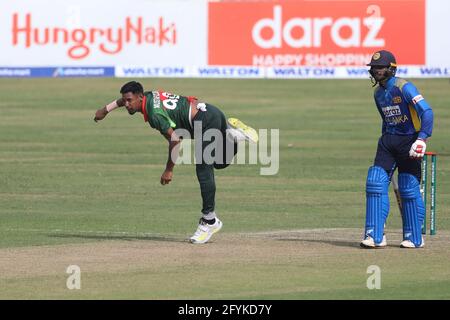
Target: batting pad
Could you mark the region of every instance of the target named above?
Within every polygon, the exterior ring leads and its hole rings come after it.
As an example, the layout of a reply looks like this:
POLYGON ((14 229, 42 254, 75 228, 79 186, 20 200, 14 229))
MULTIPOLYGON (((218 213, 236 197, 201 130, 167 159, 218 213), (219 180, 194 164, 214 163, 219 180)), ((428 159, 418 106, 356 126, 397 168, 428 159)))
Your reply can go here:
POLYGON ((422 233, 421 235, 422 224, 424 219, 425 209, 422 197, 420 191, 420 184, 416 177, 410 174, 405 173, 401 173, 398 178, 399 186, 399 190, 403 205, 402 209, 403 219, 403 234, 404 240, 409 240, 413 242, 416 247, 420 246, 422 242, 422 233))
POLYGON ((365 236, 371 236, 374 240, 375 244, 381 243, 382 241, 384 230, 384 224, 389 212, 389 199, 388 195, 389 179, 387 172, 383 168, 376 166, 369 167, 366 184, 366 215, 365 236))

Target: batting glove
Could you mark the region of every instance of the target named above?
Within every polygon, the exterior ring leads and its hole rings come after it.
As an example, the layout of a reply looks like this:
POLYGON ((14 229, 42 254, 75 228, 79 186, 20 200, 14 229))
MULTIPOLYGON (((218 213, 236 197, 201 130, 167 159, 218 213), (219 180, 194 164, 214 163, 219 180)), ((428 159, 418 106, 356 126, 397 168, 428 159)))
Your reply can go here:
POLYGON ((409 152, 409 156, 412 158, 421 158, 424 156, 426 148, 426 144, 424 140, 420 139, 417 139, 412 145, 410 150, 409 152))

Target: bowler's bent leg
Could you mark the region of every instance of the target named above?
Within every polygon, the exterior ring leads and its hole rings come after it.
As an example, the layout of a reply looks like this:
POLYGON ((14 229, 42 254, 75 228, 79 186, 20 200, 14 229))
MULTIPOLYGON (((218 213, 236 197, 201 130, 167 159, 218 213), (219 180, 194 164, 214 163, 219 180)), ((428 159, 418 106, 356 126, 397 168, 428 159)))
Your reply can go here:
POLYGON ((235 142, 230 140, 226 135, 223 135, 224 142, 223 155, 223 161, 220 163, 214 163, 214 168, 217 169, 223 169, 228 167, 232 162, 234 157, 237 153, 238 149, 238 144, 235 142))

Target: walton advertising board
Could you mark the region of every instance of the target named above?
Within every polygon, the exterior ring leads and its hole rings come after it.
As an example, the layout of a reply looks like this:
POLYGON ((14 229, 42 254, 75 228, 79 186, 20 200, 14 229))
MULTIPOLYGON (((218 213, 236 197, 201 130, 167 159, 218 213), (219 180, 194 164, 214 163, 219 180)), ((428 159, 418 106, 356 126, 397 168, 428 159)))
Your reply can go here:
POLYGON ((366 65, 374 51, 386 48, 395 54, 400 65, 399 74, 406 77, 450 77, 450 37, 442 37, 442 30, 450 30, 450 2, 442 0, 413 0, 355 1, 333 0, 310 1, 302 0, 255 1, 159 0, 152 1, 135 0, 131 6, 126 1, 86 0, 74 0, 69 3, 49 0, 18 0, 2 2, 0 14, 0 76, 98 76, 145 77, 314 78, 356 78, 367 77, 366 65))

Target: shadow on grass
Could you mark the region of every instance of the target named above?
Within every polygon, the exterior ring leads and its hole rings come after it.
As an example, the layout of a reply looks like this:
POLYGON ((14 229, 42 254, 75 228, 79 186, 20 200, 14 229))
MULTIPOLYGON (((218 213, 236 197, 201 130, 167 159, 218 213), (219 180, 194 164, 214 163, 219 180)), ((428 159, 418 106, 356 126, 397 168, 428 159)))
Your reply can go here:
MULTIPOLYGON (((301 242, 320 243, 327 244, 340 247, 347 247, 360 249, 365 250, 372 250, 370 249, 365 249, 360 247, 360 241, 356 241, 352 240, 347 241, 337 240, 339 241, 334 240, 314 239, 306 239, 284 238, 280 238, 279 241, 297 241, 301 242)), ((375 248, 375 250, 382 250, 386 248, 399 248, 399 245, 395 244, 389 244, 385 247, 381 248, 375 248)))
POLYGON ((360 248, 359 241, 346 241, 317 239, 310 239, 290 238, 279 238, 278 241, 294 241, 301 242, 320 243, 327 244, 335 246, 343 247, 360 248))
POLYGON ((136 235, 130 234, 95 234, 73 233, 52 233, 46 235, 53 238, 77 238, 82 239, 105 240, 113 240, 134 241, 138 240, 143 241, 154 241, 173 242, 177 242, 181 243, 188 242, 188 240, 183 238, 178 238, 160 235, 156 235, 144 234, 141 235, 137 234, 136 235))

